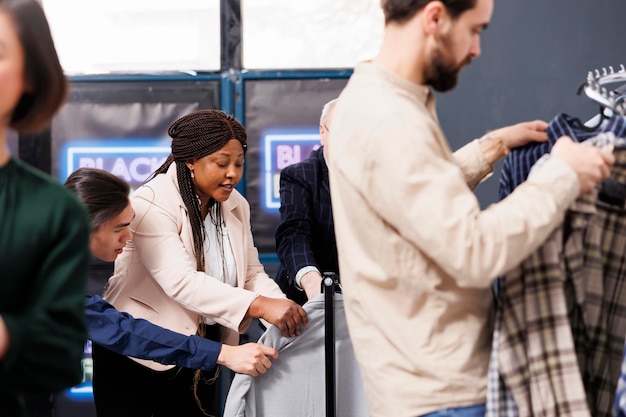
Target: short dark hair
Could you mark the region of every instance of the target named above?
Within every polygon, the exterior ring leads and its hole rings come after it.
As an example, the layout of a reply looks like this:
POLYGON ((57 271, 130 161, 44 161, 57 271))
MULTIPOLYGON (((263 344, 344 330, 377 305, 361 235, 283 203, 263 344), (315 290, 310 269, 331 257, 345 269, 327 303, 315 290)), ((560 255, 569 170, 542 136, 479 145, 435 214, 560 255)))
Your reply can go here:
POLYGON ((42 129, 48 125, 67 97, 68 89, 68 82, 60 63, 44 11, 38 2, 34 0, 0 0, 0 11, 5 12, 14 23, 24 56, 24 78, 26 89, 12 113, 10 127, 19 132, 34 132, 42 129))
MULTIPOLYGON (((420 10, 433 0, 381 0, 381 5, 384 15, 386 24, 391 22, 402 23, 406 21, 412 17, 420 10)), ((466 11, 476 6, 476 0, 436 0, 442 3, 450 14, 452 18, 456 18, 466 11)))
POLYGON ((91 225, 92 232, 97 230, 98 228, 124 211, 130 202, 129 198, 130 186, 126 181, 102 169, 82 167, 71 173, 64 183, 64 187, 75 193, 87 209, 91 225))

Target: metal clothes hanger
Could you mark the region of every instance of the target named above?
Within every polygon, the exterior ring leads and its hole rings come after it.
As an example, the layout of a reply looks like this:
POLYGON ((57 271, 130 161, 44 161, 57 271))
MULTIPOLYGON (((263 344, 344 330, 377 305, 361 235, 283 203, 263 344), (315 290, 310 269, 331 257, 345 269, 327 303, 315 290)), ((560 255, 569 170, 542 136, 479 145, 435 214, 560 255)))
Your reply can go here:
MULTIPOLYGON (((588 73, 586 82, 579 87, 577 94, 580 94, 583 90, 587 96, 601 105, 601 108, 608 108, 614 113, 624 116, 626 113, 626 69, 622 63, 617 71, 611 66, 607 68, 597 69, 588 73), (620 84, 617 86, 613 86, 615 84, 620 84)), ((604 115, 604 110, 600 112, 604 115)))
POLYGON ((605 68, 593 70, 588 72, 587 79, 577 89, 576 94, 579 95, 584 91, 587 96, 599 104, 599 110, 597 115, 584 123, 578 118, 573 119, 580 125, 591 131, 596 130, 608 119, 615 114, 623 116, 626 114, 626 69, 624 65, 620 65, 620 69, 616 71, 612 66, 605 68), (607 86, 618 83, 622 84, 613 88, 607 88, 607 86))

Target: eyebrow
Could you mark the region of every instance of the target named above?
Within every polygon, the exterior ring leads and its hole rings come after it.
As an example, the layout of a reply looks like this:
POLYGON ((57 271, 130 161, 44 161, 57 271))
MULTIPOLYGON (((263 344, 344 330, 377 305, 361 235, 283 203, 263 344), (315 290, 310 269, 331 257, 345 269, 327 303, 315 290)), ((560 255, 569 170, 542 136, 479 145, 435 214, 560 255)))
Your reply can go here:
MULTIPOLYGON (((212 154, 216 157, 223 156, 229 157, 233 155, 231 153, 223 151, 219 151, 212 154)), ((245 152, 242 152, 234 156, 241 157, 245 156, 245 152)))
MULTIPOLYGON (((128 223, 121 223, 115 226, 114 228, 115 228, 118 229, 116 228, 126 227, 130 225, 130 222, 126 222, 128 223)), ((133 220, 135 217, 135 213, 133 216, 133 220)), ((132 222, 132 219, 131 220, 132 222)))

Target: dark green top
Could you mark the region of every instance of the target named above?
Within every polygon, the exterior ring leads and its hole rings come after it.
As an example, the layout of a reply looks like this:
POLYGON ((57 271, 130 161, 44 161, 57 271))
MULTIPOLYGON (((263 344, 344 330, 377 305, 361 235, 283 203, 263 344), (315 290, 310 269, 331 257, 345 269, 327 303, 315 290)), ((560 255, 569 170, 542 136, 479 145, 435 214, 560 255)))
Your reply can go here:
POLYGON ((51 393, 79 384, 82 378, 81 360, 87 335, 84 306, 89 263, 89 225, 86 211, 77 198, 51 177, 13 158, 0 169, 0 312, 9 330, 10 345, 4 360, 0 362, 0 416, 24 416, 24 394, 51 393))

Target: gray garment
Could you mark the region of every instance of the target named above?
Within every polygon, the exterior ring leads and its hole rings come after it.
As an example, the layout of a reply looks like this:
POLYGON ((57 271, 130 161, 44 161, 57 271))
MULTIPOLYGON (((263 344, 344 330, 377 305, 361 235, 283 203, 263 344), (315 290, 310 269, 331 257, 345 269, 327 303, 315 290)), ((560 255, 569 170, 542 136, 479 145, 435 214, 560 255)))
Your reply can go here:
MULTIPOLYGON (((224 417, 322 417, 326 416, 325 403, 324 295, 321 295, 302 305, 308 316, 308 325, 299 337, 293 338, 284 338, 276 327, 270 326, 259 339, 259 343, 276 348, 281 356, 273 362, 267 373, 257 377, 241 374, 235 375, 226 400, 224 417)), ((369 415, 361 378, 346 324, 342 295, 336 293, 335 300, 336 406, 338 417, 357 417, 369 415)))

